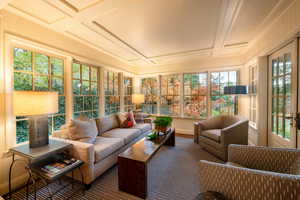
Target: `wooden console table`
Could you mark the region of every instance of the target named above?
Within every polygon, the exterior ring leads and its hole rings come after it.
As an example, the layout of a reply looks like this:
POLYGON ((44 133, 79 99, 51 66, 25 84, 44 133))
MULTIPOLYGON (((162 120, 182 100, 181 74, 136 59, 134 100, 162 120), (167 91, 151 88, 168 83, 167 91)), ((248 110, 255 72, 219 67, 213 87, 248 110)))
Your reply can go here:
POLYGON ((165 136, 160 136, 155 140, 150 140, 143 138, 134 144, 118 156, 118 172, 119 190, 123 191, 145 199, 147 197, 148 183, 148 176, 147 178, 148 172, 147 165, 150 160, 160 148, 162 145, 175 146, 175 129, 170 129, 165 136))

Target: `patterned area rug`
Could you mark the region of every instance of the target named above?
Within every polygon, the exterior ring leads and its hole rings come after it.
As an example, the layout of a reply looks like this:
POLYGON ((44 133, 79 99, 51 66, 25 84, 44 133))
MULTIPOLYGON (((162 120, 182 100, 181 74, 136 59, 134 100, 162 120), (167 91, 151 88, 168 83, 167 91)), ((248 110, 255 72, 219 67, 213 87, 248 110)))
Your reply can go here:
MULTIPOLYGON (((149 166, 149 191, 147 200, 191 200, 195 198, 199 192, 200 185, 199 185, 198 164, 199 159, 220 162, 222 162, 199 147, 199 145, 194 144, 192 139, 180 137, 176 137, 176 147, 162 147, 152 159, 149 166)), ((91 189, 85 192, 85 195, 75 189, 68 187, 61 191, 52 199, 64 199, 69 197, 72 192, 78 192, 71 199, 94 200, 140 200, 140 198, 125 193, 118 190, 117 165, 105 173, 94 182, 91 189)), ((46 188, 42 188, 37 194, 37 199, 46 199, 48 193, 46 188)), ((13 197, 13 199, 26 199, 25 194, 25 189, 16 193, 13 197)), ((58 183, 54 183, 50 185, 50 186, 54 192, 58 187, 62 187, 58 183)), ((30 195, 30 199, 33 199, 33 195, 30 195)))

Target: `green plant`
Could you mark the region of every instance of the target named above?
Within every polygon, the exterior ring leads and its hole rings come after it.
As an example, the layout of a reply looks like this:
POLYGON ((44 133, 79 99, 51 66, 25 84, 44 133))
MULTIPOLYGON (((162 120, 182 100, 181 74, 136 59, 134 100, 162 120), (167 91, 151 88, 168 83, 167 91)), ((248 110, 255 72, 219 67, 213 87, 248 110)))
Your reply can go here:
POLYGON ((154 121, 155 125, 159 127, 167 127, 171 125, 173 119, 171 117, 165 116, 159 116, 161 117, 156 117, 156 119, 154 121))

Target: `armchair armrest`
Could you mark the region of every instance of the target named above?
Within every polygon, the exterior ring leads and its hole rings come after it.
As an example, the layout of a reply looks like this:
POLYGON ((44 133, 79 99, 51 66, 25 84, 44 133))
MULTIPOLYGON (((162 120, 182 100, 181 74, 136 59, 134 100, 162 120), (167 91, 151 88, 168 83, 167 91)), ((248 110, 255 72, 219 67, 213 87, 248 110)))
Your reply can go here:
POLYGON ((248 120, 244 121, 241 121, 230 126, 222 129, 221 132, 221 142, 223 145, 236 144, 242 144, 247 145, 248 143, 248 120))
POLYGON ((300 163, 300 150, 298 149, 277 148, 261 147, 257 146, 237 145, 229 145, 228 152, 228 161, 237 163, 248 168, 264 170, 282 173, 293 173, 294 167, 299 168, 300 163))
POLYGON ((211 162, 201 160, 199 165, 201 192, 210 191, 214 191, 222 193, 226 199, 264 199, 261 197, 266 197, 265 199, 272 200, 283 199, 297 200, 300 195, 300 176, 291 175, 257 170, 244 168, 235 167, 218 163, 211 162))

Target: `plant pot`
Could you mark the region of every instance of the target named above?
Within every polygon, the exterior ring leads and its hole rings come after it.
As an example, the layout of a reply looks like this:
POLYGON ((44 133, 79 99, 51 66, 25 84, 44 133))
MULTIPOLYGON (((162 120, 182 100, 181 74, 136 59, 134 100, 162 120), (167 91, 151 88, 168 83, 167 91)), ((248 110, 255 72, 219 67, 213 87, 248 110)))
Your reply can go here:
POLYGON ((156 124, 155 129, 158 131, 164 133, 166 133, 168 129, 168 127, 161 126, 157 126, 156 124))

